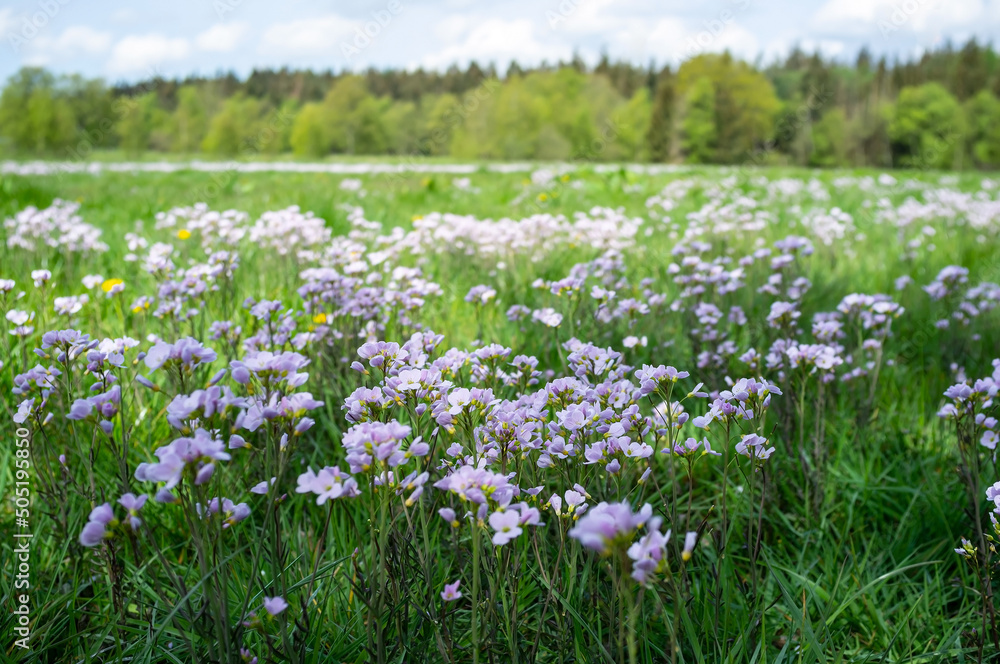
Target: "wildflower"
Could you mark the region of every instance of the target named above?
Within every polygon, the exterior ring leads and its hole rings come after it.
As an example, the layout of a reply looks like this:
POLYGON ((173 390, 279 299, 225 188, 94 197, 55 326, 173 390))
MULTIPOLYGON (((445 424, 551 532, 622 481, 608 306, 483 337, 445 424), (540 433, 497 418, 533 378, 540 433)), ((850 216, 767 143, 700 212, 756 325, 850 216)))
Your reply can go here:
POLYGON ((101 288, 108 298, 124 290, 124 283, 122 279, 118 278, 111 278, 106 280, 101 284, 101 288))
POLYGON ((458 590, 461 580, 457 580, 450 584, 446 584, 443 591, 440 594, 444 601, 449 602, 457 600, 462 597, 462 592, 458 590))
MULTIPOLYGON (((250 515, 250 508, 246 503, 234 504, 233 501, 227 498, 223 498, 221 502, 221 514, 223 521, 222 527, 224 530, 245 519, 250 515)), ((220 512, 220 502, 218 498, 213 498, 209 502, 206 510, 201 504, 196 504, 196 510, 199 516, 210 517, 220 512)), ((176 501, 170 499, 169 492, 164 496, 164 489, 156 497, 156 501, 167 503, 176 501)))
POLYGON ((82 282, 85 288, 89 289, 93 289, 102 284, 104 280, 104 277, 98 274, 91 274, 83 277, 82 282))
POLYGON ((684 545, 682 552, 682 558, 685 562, 691 559, 697 539, 697 531, 690 531, 686 533, 684 545))
POLYGON ((489 520, 490 526, 496 531, 492 538, 493 545, 502 546, 515 538, 523 532, 520 526, 520 514, 515 510, 510 509, 500 512, 495 512, 490 515, 489 520))
POLYGON ((272 597, 267 597, 265 596, 263 600, 263 606, 267 613, 272 616, 276 616, 284 611, 289 606, 286 600, 282 596, 272 597))
POLYGON ((177 367, 186 372, 190 372, 199 365, 213 363, 218 356, 212 349, 204 347, 201 343, 190 337, 185 337, 172 344, 161 342, 156 343, 145 356, 144 361, 150 371, 154 371, 162 367, 166 368, 177 367))
POLYGON ((126 493, 120 497, 118 502, 127 510, 129 517, 129 523, 132 529, 136 530, 141 526, 142 522, 138 517, 139 512, 145 504, 148 498, 148 494, 143 494, 138 497, 131 493, 126 493))
POLYGON ((189 230, 181 228, 177 231, 177 235, 178 239, 182 240, 186 240, 190 238, 192 234, 189 230))
POLYGON ((323 505, 326 501, 344 497, 355 497, 360 495, 357 480, 342 472, 336 465, 332 467, 325 467, 315 474, 310 467, 298 477, 296 493, 313 493, 317 495, 317 505, 323 505))
POLYGON ((559 327, 563 319, 563 315, 550 308, 545 308, 543 309, 532 311, 532 320, 552 328, 559 327))
POLYGON ((962 547, 954 549, 955 552, 966 559, 972 559, 975 555, 977 550, 968 539, 962 538, 961 541, 962 547))
MULTIPOLYGON (((250 489, 250 492, 259 495, 265 495, 268 491, 269 484, 266 480, 260 482, 250 489)), ((274 485, 276 478, 272 477, 270 481, 270 485, 274 485)))
POLYGON ((6 320, 12 323, 16 327, 8 332, 12 335, 20 337, 26 337, 34 332, 34 326, 29 324, 34 321, 35 313, 13 309, 6 313, 6 320))
POLYGON ((748 457, 757 462, 767 460, 775 450, 773 446, 769 448, 766 447, 768 440, 760 435, 750 433, 743 436, 735 448, 737 453, 748 457))
POLYGON ((648 533, 631 545, 627 551, 627 555, 632 561, 632 568, 631 577, 641 583, 647 583, 654 571, 658 568, 666 553, 665 549, 671 535, 670 529, 665 533, 659 532, 660 520, 657 516, 650 520, 648 533))
POLYGON ((365 422, 352 426, 343 437, 341 443, 347 451, 347 460, 352 472, 368 472, 375 460, 383 462, 386 466, 395 467, 405 463, 408 457, 402 448, 402 443, 411 433, 410 427, 391 419, 388 423, 374 422, 365 422))
POLYGON ((89 300, 88 296, 85 294, 80 296, 56 297, 53 302, 55 312, 60 315, 71 316, 81 311, 83 307, 89 300))
POLYGON ((628 503, 611 503, 601 502, 579 519, 576 526, 569 531, 569 535, 580 542, 584 547, 606 553, 619 541, 627 537, 652 517, 652 507, 648 504, 644 505, 639 512, 633 513, 628 503))
POLYGON ((495 298, 497 294, 496 290, 485 285, 477 285, 470 289, 463 300, 469 303, 474 303, 478 305, 484 305, 495 298))
POLYGON ((160 460, 156 463, 142 463, 136 468, 135 476, 138 481, 152 481, 165 483, 164 489, 169 491, 178 485, 186 468, 193 468, 196 483, 203 483, 209 479, 214 469, 214 461, 229 460, 230 456, 224 449, 223 443, 203 429, 197 429, 192 437, 184 437, 176 439, 168 445, 158 448, 154 453, 160 460), (207 466, 213 466, 212 470, 206 471, 207 466))
POLYGON ((81 533, 79 539, 80 544, 85 547, 93 547, 98 545, 105 539, 111 536, 107 529, 118 524, 110 504, 106 503, 92 509, 87 522, 81 533))
POLYGON ((438 511, 439 516, 450 525, 456 529, 460 524, 457 518, 456 513, 453 509, 445 507, 447 508, 440 508, 438 511))
POLYGON ((41 287, 50 280, 52 276, 51 271, 43 269, 39 269, 31 271, 31 277, 33 280, 35 287, 41 287))

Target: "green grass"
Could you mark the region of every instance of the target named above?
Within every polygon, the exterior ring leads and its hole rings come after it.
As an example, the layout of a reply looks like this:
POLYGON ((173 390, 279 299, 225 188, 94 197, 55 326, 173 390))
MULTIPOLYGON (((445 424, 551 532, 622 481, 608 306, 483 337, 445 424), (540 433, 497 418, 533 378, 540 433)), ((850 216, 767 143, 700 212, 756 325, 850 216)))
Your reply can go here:
MULTIPOLYGON (((862 206, 877 195, 852 187, 840 192, 829 184, 844 172, 762 171, 769 178, 818 178, 832 191, 832 201, 811 201, 806 194, 767 205, 775 220, 762 231, 714 238, 713 254, 738 257, 790 234, 805 234, 794 206, 845 209, 866 237, 822 246, 798 268, 813 284, 803 303, 803 322, 853 293, 890 293, 906 308, 885 348, 887 360, 871 405, 849 386, 825 392, 825 482, 818 510, 808 509, 796 460, 775 455, 764 516, 760 596, 750 598, 748 554, 735 521, 728 536, 739 542, 725 559, 710 545, 699 546, 686 569, 681 603, 662 584, 644 592, 636 630, 638 661, 733 662, 975 662, 980 603, 974 579, 952 550, 974 531, 952 431, 936 417, 955 362, 972 378, 988 375, 1000 347, 997 312, 986 313, 968 329, 936 330, 941 310, 921 289, 947 264, 968 266, 971 283, 1000 280, 1000 248, 995 235, 936 222, 935 249, 905 260, 894 229, 870 223, 862 206), (718 623, 713 575, 724 575, 726 623, 718 623), (916 283, 897 295, 892 280, 908 273, 916 283), (753 623, 759 605, 767 606, 762 625, 753 623)), ((455 189, 450 175, 363 176, 365 197, 339 190, 340 176, 271 173, 227 175, 210 191, 211 175, 196 172, 6 177, 0 179, 0 219, 59 198, 79 202, 82 219, 102 229, 110 251, 90 257, 0 249, 0 278, 13 278, 28 296, 9 307, 39 311, 38 332, 23 348, 11 336, 0 381, 10 434, 18 399, 9 393, 12 379, 43 329, 54 327, 51 296, 81 293, 80 277, 94 272, 126 281, 121 299, 94 298, 75 325, 95 337, 156 334, 170 341, 225 316, 222 302, 213 297, 187 328, 126 312, 133 297, 155 293, 156 281, 125 257, 124 233, 137 232, 178 246, 177 266, 205 259, 198 245, 152 229, 156 212, 204 200, 215 210, 240 209, 251 216, 293 205, 316 212, 337 235, 350 231, 344 204, 363 206, 366 218, 406 229, 420 216, 436 211, 496 219, 517 219, 541 211, 568 215, 600 205, 648 218, 647 199, 672 180, 694 177, 700 182, 670 215, 683 231, 686 214, 702 208, 713 185, 736 170, 691 169, 675 174, 597 173, 585 166, 548 188, 525 191, 525 174, 472 173, 474 193, 455 189), (31 286, 30 269, 51 268, 55 282, 44 297, 31 286)), ((277 558, 266 548, 264 572, 254 567, 252 552, 266 540, 265 501, 252 502, 253 517, 228 531, 211 575, 198 570, 187 525, 172 506, 151 505, 143 515, 170 566, 196 602, 209 604, 218 575, 225 569, 224 602, 238 608, 249 591, 254 609, 286 579, 290 619, 298 617, 293 662, 368 661, 363 583, 372 551, 367 497, 334 503, 330 538, 318 563, 313 557, 328 512, 292 491, 299 464, 344 466, 340 439, 347 426, 339 404, 362 380, 339 363, 339 350, 315 355, 307 388, 326 405, 312 414, 318 424, 298 441, 280 520, 286 549, 277 558), (315 564, 318 576, 307 605, 300 607, 315 564)), ((189 662, 188 641, 205 661, 214 661, 198 621, 188 613, 151 550, 135 556, 123 540, 117 554, 126 605, 115 608, 107 561, 75 542, 92 504, 73 484, 86 478, 88 437, 61 418, 67 405, 60 394, 48 436, 33 437, 34 462, 60 473, 55 456, 68 449, 72 479, 51 496, 36 495, 32 511, 32 650, 13 649, 13 617, 0 616, 3 653, 14 662, 189 662)), ((485 646, 481 661, 510 662, 509 601, 520 606, 517 647, 522 662, 621 661, 618 636, 621 596, 610 584, 609 562, 568 542, 563 550, 551 528, 510 557, 484 540, 485 646)), ((391 661, 472 661, 468 597, 472 587, 469 536, 449 531, 429 507, 441 494, 428 485, 424 502, 404 514, 398 504, 386 543, 391 584, 380 609, 391 661), (444 605, 438 596, 442 583, 460 577, 467 602, 444 605)), ((600 253, 587 246, 552 246, 539 262, 513 255, 505 267, 445 250, 415 262, 444 290, 419 312, 419 320, 446 337, 442 348, 468 348, 476 337, 539 357, 542 367, 561 371, 562 354, 547 331, 506 321, 504 310, 513 303, 552 307, 552 298, 529 287, 534 278, 557 279, 600 253), (497 301, 478 317, 461 298, 479 282, 497 287, 497 301)), ((688 370, 712 390, 746 373, 734 358, 726 368, 698 371, 690 317, 664 311, 627 326, 582 321, 575 336, 621 350, 625 335, 648 336, 650 346, 625 352, 629 365, 667 364, 688 370)), ((299 309, 297 266, 257 247, 244 245, 232 300, 273 298, 299 309)), ((647 277, 671 302, 679 293, 667 270, 676 243, 667 224, 647 218, 634 246, 623 251, 631 284, 647 277)), ((718 463, 701 461, 691 497, 707 543, 717 532, 720 495, 727 493, 734 514, 747 510, 745 481, 735 473, 723 487, 718 463)), ((175 437, 163 415, 168 398, 137 387, 129 407, 132 466, 175 437)), ((755 291, 770 271, 755 264, 744 277, 749 286, 719 301, 744 307, 751 324, 731 334, 742 351, 752 345, 763 354, 777 335, 763 323, 770 301, 755 291)), ((673 469, 659 452, 651 460, 662 494, 649 485, 627 492, 593 467, 581 470, 595 499, 649 501, 662 516, 670 515, 673 469)), ((774 405, 768 430, 773 440, 789 445, 818 424, 816 410, 797 420, 788 391, 774 405)), ((231 473, 218 468, 215 478, 235 497, 263 478, 264 459, 234 456, 231 473)), ((118 497, 117 469, 103 448, 94 462, 98 503, 118 497)), ((12 539, 5 536, 0 599, 12 607, 12 539)), ((0 447, 0 495, 12 494, 14 447, 0 447)), ((545 475, 526 464, 522 486, 565 487, 566 478, 545 475)), ((263 633, 249 633, 244 643, 264 661, 268 661, 263 633)), ((880 189, 895 205, 922 192, 899 187, 880 189)), ((952 188, 975 192, 982 177, 964 172, 952 188)), ((764 190, 738 174, 740 190, 761 200, 764 190)), ((938 173, 894 173, 895 177, 937 183, 938 173)), ((5 499, 2 520, 13 525, 13 505, 5 499)), ((685 504, 688 484, 679 475, 676 488, 685 504)), ((247 314, 233 307, 228 314, 251 326, 247 314)), ((674 541, 683 540, 684 523, 674 523, 674 541)), ((277 640, 278 626, 267 622, 264 631, 277 640)))

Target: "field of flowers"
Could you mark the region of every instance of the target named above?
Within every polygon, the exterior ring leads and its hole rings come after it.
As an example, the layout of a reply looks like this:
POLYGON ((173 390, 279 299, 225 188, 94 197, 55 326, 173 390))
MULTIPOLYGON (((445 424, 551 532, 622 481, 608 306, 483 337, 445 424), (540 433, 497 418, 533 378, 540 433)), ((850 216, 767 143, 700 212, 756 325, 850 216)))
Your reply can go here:
POLYGON ((0 311, 6 324, 0 382, 5 412, 0 481, 3 496, 2 659, 29 662, 985 662, 1000 653, 994 590, 1000 497, 996 392, 1000 383, 1000 182, 975 174, 562 167, 458 172, 354 168, 355 172, 68 169, 6 165, 0 179, 0 311), (17 574, 22 541, 30 541, 30 575, 17 574))

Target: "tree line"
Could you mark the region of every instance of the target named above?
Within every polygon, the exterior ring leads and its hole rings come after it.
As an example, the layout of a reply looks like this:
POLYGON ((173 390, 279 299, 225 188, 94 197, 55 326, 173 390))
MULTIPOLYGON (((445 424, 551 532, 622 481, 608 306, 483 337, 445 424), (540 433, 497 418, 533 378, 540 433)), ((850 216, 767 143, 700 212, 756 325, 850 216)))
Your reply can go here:
POLYGON ((852 64, 797 50, 767 66, 745 62, 726 53, 694 55, 675 69, 603 59, 593 68, 578 59, 525 69, 513 62, 504 73, 475 63, 441 72, 370 69, 362 73, 297 70, 254 70, 244 81, 231 73, 177 80, 159 78, 110 86, 100 79, 55 75, 41 68, 23 68, 9 79, 0 95, 0 149, 5 155, 84 159, 97 150, 120 150, 130 155, 154 152, 249 158, 287 153, 310 158, 338 155, 447 156, 457 158, 788 164, 823 166, 994 168, 1000 165, 1000 65, 993 47, 971 40, 958 50, 949 43, 914 60, 890 62, 862 50, 852 64))

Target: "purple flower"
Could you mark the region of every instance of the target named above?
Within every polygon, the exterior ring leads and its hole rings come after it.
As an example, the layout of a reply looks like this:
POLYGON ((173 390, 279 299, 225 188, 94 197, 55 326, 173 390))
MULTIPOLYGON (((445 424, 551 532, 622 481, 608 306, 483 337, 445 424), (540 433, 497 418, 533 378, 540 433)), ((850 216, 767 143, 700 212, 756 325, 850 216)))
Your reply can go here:
POLYGON ((768 440, 765 438, 756 434, 748 434, 743 436, 740 442, 736 445, 735 449, 737 453, 752 459, 756 462, 760 462, 768 459, 775 450, 773 446, 769 448, 766 447, 768 440))
POLYGON ((276 616, 288 608, 288 604, 284 598, 278 596, 276 597, 264 597, 263 604, 264 608, 269 615, 276 616))
MULTIPOLYGON (((250 514, 249 506, 245 503, 235 504, 229 498, 223 498, 221 502, 221 515, 223 519, 223 529, 226 529, 235 524, 247 518, 250 514)), ((212 498, 208 504, 207 509, 199 503, 195 505, 199 517, 210 517, 220 512, 220 502, 218 498, 212 498)), ((158 502, 173 502, 162 500, 157 495, 158 502)))
POLYGON ((341 472, 337 466, 326 467, 315 473, 309 468, 298 477, 296 493, 313 493, 317 495, 317 505, 322 505, 328 500, 345 497, 356 497, 360 494, 357 481, 351 476, 341 472))
POLYGON ((453 527, 459 527, 459 522, 457 518, 455 510, 446 507, 438 510, 438 513, 440 517, 453 527))
POLYGON ((497 293, 495 289, 485 285, 476 285, 466 295, 464 300, 469 303, 473 303, 479 305, 484 305, 496 297, 497 293))
POLYGON ((697 540, 697 531, 690 531, 686 533, 684 545, 682 552, 682 559, 686 561, 690 560, 697 540))
POLYGON ((440 594, 442 599, 447 602, 455 601, 462 597, 462 592, 458 590, 461 580, 459 579, 450 584, 446 584, 443 591, 440 594))
POLYGON ((396 467, 407 461, 407 455, 402 449, 401 444, 411 433, 411 428, 391 419, 388 423, 374 422, 364 422, 351 427, 342 438, 342 445, 347 451, 347 461, 352 473, 365 472, 370 471, 375 460, 383 462, 390 467, 396 467))
POLYGON ((120 497, 118 502, 126 509, 129 515, 129 521, 133 530, 137 530, 141 526, 142 522, 138 517, 139 512, 145 504, 148 498, 148 494, 143 494, 138 497, 131 493, 126 493, 120 497))
POLYGON ((611 503, 601 502, 579 519, 576 526, 569 531, 569 535, 580 542, 584 547, 605 553, 609 551, 616 541, 630 535, 638 527, 648 521, 652 514, 652 508, 648 503, 637 513, 633 514, 630 505, 626 503, 611 503))
POLYGON ((489 523, 495 532, 492 539, 493 545, 502 546, 515 538, 523 532, 520 526, 520 520, 521 516, 519 512, 513 509, 509 509, 504 511, 492 513, 489 518, 489 523))
POLYGON ((105 503, 91 510, 88 521, 81 533, 79 539, 80 544, 85 547, 94 547, 101 543, 108 536, 107 527, 117 525, 110 503, 105 503))
MULTIPOLYGON (((250 492, 259 495, 264 495, 268 493, 269 487, 269 482, 265 480, 260 482, 250 489, 250 492)), ((272 477, 270 481, 270 485, 273 485, 276 479, 272 477)))
POLYGON ((203 429, 197 429, 192 438, 178 438, 168 445, 158 448, 154 453, 160 460, 156 463, 142 463, 136 468, 135 476, 138 481, 165 482, 163 489, 169 491, 180 483, 185 468, 189 465, 195 468, 196 478, 194 483, 199 484, 209 480, 214 470, 214 461, 229 460, 230 456, 222 442, 203 429), (208 466, 213 466, 212 470, 206 470, 208 466))
POLYGON ((144 359, 146 365, 152 372, 162 367, 178 366, 189 372, 198 366, 214 362, 217 356, 214 350, 205 347, 198 341, 190 337, 185 337, 172 344, 161 342, 155 344, 146 355, 144 359))
POLYGON ((647 534, 631 545, 626 553, 632 561, 632 578, 640 583, 647 583, 652 575, 656 571, 665 555, 665 549, 671 534, 669 530, 664 534, 659 531, 659 518, 652 518, 650 522, 650 527, 647 534))

